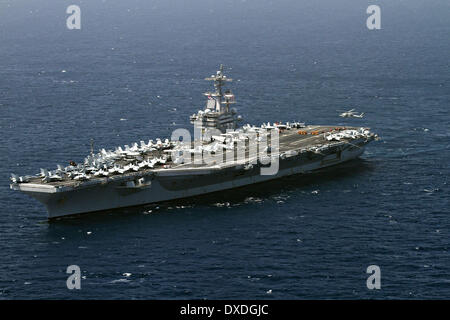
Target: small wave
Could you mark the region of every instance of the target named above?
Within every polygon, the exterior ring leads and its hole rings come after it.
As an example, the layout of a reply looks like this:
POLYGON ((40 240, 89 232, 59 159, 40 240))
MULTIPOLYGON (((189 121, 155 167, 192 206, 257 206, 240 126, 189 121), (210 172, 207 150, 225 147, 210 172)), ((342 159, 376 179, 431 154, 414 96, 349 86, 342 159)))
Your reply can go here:
POLYGON ((118 279, 110 281, 110 283, 126 283, 131 282, 131 280, 123 278, 122 279, 118 279))
POLYGON ((262 203, 263 201, 263 199, 255 197, 248 197, 243 201, 246 203, 262 203))
POLYGON ((213 204, 214 206, 219 207, 230 207, 230 203, 229 202, 226 202, 222 203, 217 203, 213 204))
POLYGON ((424 192, 432 194, 430 193, 434 193, 440 191, 440 189, 438 188, 427 188, 423 189, 424 192))
POLYGON ((405 157, 413 156, 422 154, 426 153, 438 152, 450 149, 450 145, 444 145, 446 146, 434 147, 436 148, 431 148, 420 150, 414 150, 410 152, 406 152, 400 149, 399 152, 401 152, 401 154, 397 153, 396 154, 394 150, 388 150, 386 151, 390 151, 391 154, 388 153, 384 155, 384 158, 391 159, 401 159, 405 157))

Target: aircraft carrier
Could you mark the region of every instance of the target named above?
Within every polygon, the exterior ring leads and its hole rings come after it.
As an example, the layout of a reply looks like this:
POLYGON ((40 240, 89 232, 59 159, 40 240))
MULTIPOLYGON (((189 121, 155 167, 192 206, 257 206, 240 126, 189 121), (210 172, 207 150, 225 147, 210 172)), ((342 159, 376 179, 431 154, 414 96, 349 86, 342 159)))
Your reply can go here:
POLYGON ((364 151, 365 145, 378 137, 366 127, 350 127, 327 125, 307 125, 299 122, 267 123, 257 126, 248 124, 241 126, 242 118, 232 106, 236 102, 234 94, 224 86, 232 79, 225 77, 222 65, 218 72, 205 80, 214 81, 214 91, 205 93, 206 103, 204 108, 191 116, 190 120, 194 127, 194 136, 191 141, 189 130, 176 129, 170 139, 160 139, 138 142, 108 150, 102 149, 96 152, 91 147, 91 153, 79 164, 72 161, 68 166, 59 165, 53 170, 41 169, 41 173, 31 176, 19 176, 11 173, 11 189, 22 191, 46 205, 49 218, 148 204, 200 195, 253 184, 296 174, 301 179, 301 174, 331 166, 359 157, 364 151))

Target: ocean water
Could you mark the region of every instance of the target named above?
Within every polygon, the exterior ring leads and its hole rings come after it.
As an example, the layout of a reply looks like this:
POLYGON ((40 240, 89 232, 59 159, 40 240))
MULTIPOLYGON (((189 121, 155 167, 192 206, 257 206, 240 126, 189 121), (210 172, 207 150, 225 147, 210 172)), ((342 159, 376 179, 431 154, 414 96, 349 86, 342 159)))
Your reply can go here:
POLYGON ((281 299, 450 299, 449 213, 450 139, 449 41, 448 30, 450 6, 448 1, 338 1, 179 1, 38 1, 0 1, 0 209, 0 299, 232 299, 236 298, 281 299), (189 116, 204 105, 202 93, 211 87, 203 78, 214 73, 221 62, 232 79, 240 113, 248 123, 300 120, 312 124, 367 125, 383 139, 370 144, 361 159, 316 174, 291 177, 273 182, 188 200, 47 222, 45 208, 29 197, 9 189, 9 173, 34 174, 42 167, 51 169, 70 160, 80 161, 89 153, 91 137, 97 148, 108 148, 158 137, 168 137, 175 128, 189 128, 189 116), (82 30, 67 30, 65 10, 71 4, 79 4, 82 14, 82 30), (82 268, 81 290, 66 289, 66 267, 74 264, 82 268), (366 8, 371 4, 381 5, 381 30, 366 29, 366 8), (381 270, 381 290, 367 290, 367 266, 378 265, 381 270), (339 119, 337 111, 353 108, 367 114, 363 119, 339 119))

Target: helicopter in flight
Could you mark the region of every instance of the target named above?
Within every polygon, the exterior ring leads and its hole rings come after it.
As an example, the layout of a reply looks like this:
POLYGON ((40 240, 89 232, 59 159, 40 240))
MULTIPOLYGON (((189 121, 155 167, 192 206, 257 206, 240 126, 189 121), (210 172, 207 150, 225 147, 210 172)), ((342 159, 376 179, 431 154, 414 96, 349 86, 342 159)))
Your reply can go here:
POLYGON ((363 118, 364 114, 364 112, 360 114, 357 114, 355 110, 356 109, 350 109, 352 110, 344 111, 344 112, 338 110, 339 112, 343 112, 338 115, 341 117, 350 117, 359 118, 363 118))

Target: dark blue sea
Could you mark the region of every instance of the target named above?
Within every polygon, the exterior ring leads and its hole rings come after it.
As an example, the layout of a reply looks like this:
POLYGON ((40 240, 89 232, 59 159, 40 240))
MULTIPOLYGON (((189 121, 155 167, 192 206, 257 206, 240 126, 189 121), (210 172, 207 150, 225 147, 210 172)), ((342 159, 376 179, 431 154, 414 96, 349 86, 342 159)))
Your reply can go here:
POLYGON ((449 188, 450 140, 449 39, 450 5, 449 1, 387 1, 207 0, 49 1, 0 1, 0 299, 437 299, 450 298, 450 199, 449 188), (91 138, 96 148, 112 148, 141 140, 169 137, 175 128, 190 128, 189 116, 205 105, 202 93, 212 88, 203 78, 213 74, 221 63, 231 79, 239 111, 246 122, 257 125, 269 121, 304 121, 308 123, 369 126, 382 140, 370 143, 362 158, 327 171, 181 201, 47 222, 45 208, 35 200, 9 189, 9 173, 36 174, 40 168, 52 169, 71 160, 82 161, 89 152, 91 138), (81 7, 81 30, 66 29, 66 8, 73 3, 81 7), (82 272, 81 290, 66 289, 66 267, 77 264, 82 272), (381 7, 381 30, 368 30, 366 8, 373 3, 381 7), (369 290, 366 285, 368 265, 379 265, 381 272, 381 290, 369 290), (337 110, 353 109, 366 114, 363 119, 340 119, 337 110))

